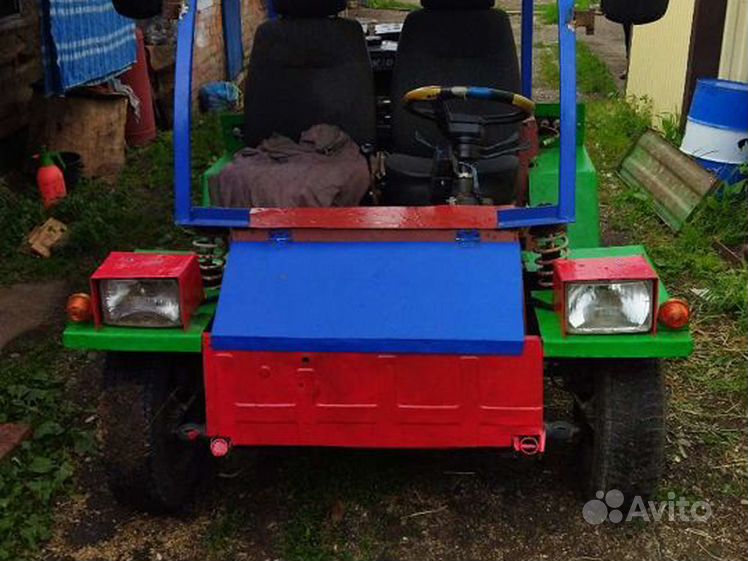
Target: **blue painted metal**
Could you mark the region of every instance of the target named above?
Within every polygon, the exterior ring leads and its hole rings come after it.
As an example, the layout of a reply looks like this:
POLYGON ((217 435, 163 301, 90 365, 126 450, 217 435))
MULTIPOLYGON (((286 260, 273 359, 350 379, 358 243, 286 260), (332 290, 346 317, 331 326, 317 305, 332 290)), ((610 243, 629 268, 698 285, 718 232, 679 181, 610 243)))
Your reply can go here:
POLYGON ((525 334, 521 255, 519 243, 282 243, 235 243, 231 246, 212 334, 212 348, 226 351, 333 352, 504 355, 519 355, 523 350, 525 334))
POLYGON ((230 80, 235 80, 242 70, 244 62, 244 52, 242 34, 242 0, 223 0, 221 4, 222 6, 222 19, 228 78, 230 80))
POLYGON ((174 131, 175 205, 175 218, 177 225, 190 226, 192 205, 191 198, 191 130, 192 96, 192 75, 194 34, 196 19, 196 7, 194 2, 182 17, 178 27, 176 64, 175 73, 174 131))
POLYGON ((178 225, 186 227, 197 227, 236 228, 249 226, 249 213, 246 209, 193 208, 191 195, 192 167, 191 133, 192 111, 192 71, 194 52, 194 36, 197 16, 196 3, 193 2, 179 21, 175 78, 174 126, 175 208, 175 220, 178 225))
POLYGON ((534 26, 534 0, 523 0, 522 9, 521 52, 522 74, 522 92, 524 96, 532 99, 533 91, 533 48, 534 26))
POLYGON ((510 229, 536 226, 568 224, 576 221, 575 201, 576 197, 576 165, 577 111, 576 88, 577 84, 576 43, 576 35, 574 23, 574 0, 558 0, 559 8, 559 35, 561 86, 560 90, 561 118, 560 176, 559 189, 559 205, 552 207, 511 209, 499 212, 500 227, 504 229, 510 229))

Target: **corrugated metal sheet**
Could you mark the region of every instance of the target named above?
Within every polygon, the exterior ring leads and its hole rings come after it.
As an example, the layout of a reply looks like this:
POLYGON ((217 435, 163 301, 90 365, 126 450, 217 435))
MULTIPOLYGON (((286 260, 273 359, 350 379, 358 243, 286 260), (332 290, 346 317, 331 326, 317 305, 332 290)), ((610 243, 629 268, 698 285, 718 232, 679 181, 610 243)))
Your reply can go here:
POLYGON ((659 216, 675 231, 680 230, 689 217, 707 195, 714 189, 718 182, 716 177, 706 171, 694 161, 665 140, 657 133, 650 130, 643 135, 623 162, 619 171, 622 178, 628 185, 640 188, 651 195, 659 216))
POLYGON ((683 102, 695 4, 695 0, 672 0, 667 14, 661 21, 652 24, 636 27, 634 31, 630 66, 627 87, 627 94, 651 99, 655 113, 668 113, 683 114, 683 102))
POLYGON ((723 42, 720 69, 720 78, 744 82, 748 82, 748 0, 729 0, 726 17, 725 30, 723 42))

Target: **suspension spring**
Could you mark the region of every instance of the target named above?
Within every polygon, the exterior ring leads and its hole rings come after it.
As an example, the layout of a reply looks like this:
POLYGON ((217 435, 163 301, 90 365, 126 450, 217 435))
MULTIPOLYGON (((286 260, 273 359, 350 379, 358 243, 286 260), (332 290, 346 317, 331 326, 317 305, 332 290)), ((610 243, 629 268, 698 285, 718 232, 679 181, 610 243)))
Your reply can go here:
POLYGON ((202 237, 194 239, 192 243, 194 249, 198 256, 200 269, 205 288, 217 288, 221 286, 223 278, 225 266, 225 246, 221 238, 212 238, 202 237))
POLYGON ((555 230, 553 231, 544 231, 536 235, 534 239, 534 250, 538 256, 535 262, 538 267, 537 273, 538 277, 538 285, 543 288, 553 288, 553 265, 556 260, 568 258, 569 252, 569 239, 566 230, 555 230))

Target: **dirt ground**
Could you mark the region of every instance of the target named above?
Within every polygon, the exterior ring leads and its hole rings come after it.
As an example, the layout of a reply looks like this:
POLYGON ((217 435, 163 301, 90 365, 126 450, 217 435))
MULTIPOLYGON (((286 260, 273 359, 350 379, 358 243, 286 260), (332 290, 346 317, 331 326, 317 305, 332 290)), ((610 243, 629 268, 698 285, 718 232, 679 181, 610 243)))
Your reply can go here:
MULTIPOLYGON (((647 523, 589 525, 582 517, 582 505, 575 491, 575 465, 570 449, 554 448, 540 461, 520 460, 483 453, 362 452, 326 450, 269 452, 258 457, 241 451, 219 466, 205 479, 190 510, 181 517, 153 517, 135 513, 116 504, 108 492, 100 463, 95 458, 83 466, 73 498, 58 507, 54 536, 40 558, 44 561, 169 561, 304 559, 459 559, 520 561, 529 560, 581 560, 736 561, 745 558, 748 547, 748 510, 745 489, 713 497, 705 492, 691 499, 709 500, 714 516, 707 522, 664 521, 647 523)), ((681 496, 677 481, 707 479, 722 467, 705 463, 696 450, 670 466, 663 498, 668 501, 668 491, 681 496)), ((601 22, 596 37, 581 37, 610 64, 615 77, 625 70, 622 32, 601 22)), ((551 386, 547 387, 555 412, 567 416, 570 404, 563 394, 551 386)), ((97 388, 100 379, 97 367, 81 373, 80 387, 97 388)), ((356 15, 390 21, 403 18, 403 13, 360 11, 356 15)), ((535 41, 553 42, 553 28, 542 28, 535 41)), ((724 411, 738 423, 745 423, 743 411, 724 411)), ((503 2, 509 9, 520 2, 503 2)), ((670 440, 669 449, 680 444, 670 440)))
POLYGON ((53 315, 58 314, 63 310, 67 292, 65 283, 61 281, 51 281, 53 282, 18 284, 7 287, 0 287, 0 350, 11 341, 25 333, 45 324, 53 315))

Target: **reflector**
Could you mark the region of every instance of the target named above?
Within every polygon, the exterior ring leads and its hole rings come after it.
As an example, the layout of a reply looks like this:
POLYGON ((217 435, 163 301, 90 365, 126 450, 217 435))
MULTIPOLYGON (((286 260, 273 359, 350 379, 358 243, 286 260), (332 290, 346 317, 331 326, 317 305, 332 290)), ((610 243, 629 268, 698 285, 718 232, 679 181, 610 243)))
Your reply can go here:
POLYGON ((683 300, 677 299, 671 299, 660 307, 658 318, 661 323, 670 329, 677 330, 684 329, 690 322, 690 309, 688 303, 683 300))

